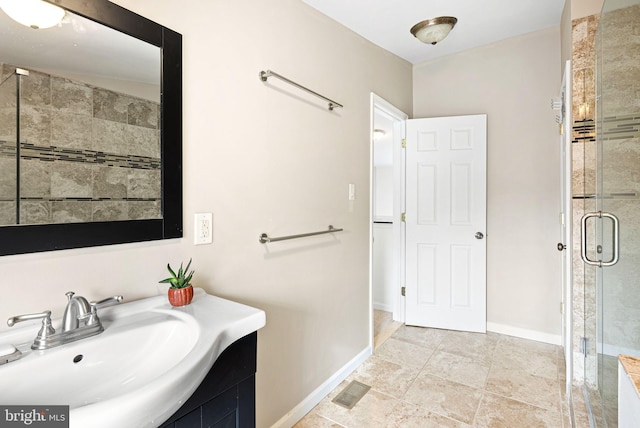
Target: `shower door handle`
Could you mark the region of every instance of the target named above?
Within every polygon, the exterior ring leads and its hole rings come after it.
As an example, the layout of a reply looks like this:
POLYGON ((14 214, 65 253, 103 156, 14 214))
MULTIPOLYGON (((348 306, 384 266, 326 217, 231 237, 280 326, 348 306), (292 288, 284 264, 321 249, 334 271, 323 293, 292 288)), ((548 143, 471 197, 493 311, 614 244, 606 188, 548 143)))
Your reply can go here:
POLYGON ((581 220, 581 258, 586 264, 601 267, 613 266, 619 261, 619 221, 617 217, 610 213, 598 211, 600 212, 591 212, 584 215, 581 220), (587 253, 587 242, 586 238, 587 232, 587 220, 592 217, 596 217, 601 218, 605 217, 611 219, 613 224, 613 250, 611 260, 605 262, 600 260, 595 261, 588 258, 587 253))

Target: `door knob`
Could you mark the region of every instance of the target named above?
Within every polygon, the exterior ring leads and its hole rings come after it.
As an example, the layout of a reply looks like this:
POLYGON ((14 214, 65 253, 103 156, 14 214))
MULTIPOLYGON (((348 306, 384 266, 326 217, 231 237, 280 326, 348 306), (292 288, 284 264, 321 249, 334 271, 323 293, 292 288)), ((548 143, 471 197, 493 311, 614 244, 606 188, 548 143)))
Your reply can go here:
POLYGON ((484 234, 481 232, 476 232, 475 234, 475 238, 479 240, 483 239, 484 238, 484 234))
POLYGON ((558 243, 557 246, 558 251, 564 251, 562 250, 566 249, 566 245, 565 245, 562 243, 558 243))

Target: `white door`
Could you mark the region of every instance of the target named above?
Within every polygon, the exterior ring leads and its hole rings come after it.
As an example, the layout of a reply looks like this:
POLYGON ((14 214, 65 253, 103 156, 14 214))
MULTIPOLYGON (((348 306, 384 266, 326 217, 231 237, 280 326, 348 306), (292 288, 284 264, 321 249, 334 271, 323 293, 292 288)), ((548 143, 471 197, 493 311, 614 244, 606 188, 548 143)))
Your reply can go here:
POLYGON ((486 333, 486 115, 464 116, 407 120, 406 144, 406 325, 412 325, 486 333))

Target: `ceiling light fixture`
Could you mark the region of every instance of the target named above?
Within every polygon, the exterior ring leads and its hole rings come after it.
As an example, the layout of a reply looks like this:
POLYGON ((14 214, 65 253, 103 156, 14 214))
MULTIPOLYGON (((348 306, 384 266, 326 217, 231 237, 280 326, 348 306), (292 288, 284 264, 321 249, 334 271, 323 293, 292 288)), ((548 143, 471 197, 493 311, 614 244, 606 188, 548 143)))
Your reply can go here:
POLYGON ((41 0, 0 0, 0 8, 11 18, 21 24, 36 29, 41 29, 53 27, 61 23, 65 15, 65 10, 59 7, 41 0))
POLYGON ((443 40, 453 28, 457 22, 457 18, 453 17, 445 16, 422 21, 414 25, 410 30, 411 34, 413 35, 422 42, 434 45, 443 40))

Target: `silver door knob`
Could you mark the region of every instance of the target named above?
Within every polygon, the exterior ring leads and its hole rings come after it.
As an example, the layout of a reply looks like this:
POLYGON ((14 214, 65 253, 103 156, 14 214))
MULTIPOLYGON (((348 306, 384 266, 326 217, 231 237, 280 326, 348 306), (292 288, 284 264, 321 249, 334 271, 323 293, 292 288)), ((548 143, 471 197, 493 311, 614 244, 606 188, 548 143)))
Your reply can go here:
POLYGON ((475 234, 475 238, 479 240, 483 239, 484 238, 484 234, 481 232, 476 232, 475 234))

